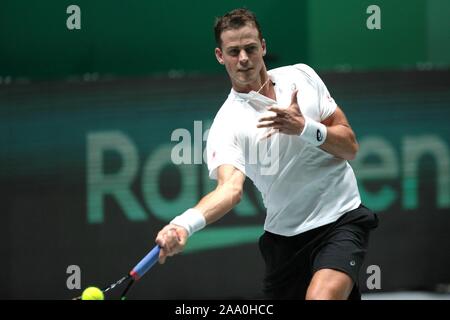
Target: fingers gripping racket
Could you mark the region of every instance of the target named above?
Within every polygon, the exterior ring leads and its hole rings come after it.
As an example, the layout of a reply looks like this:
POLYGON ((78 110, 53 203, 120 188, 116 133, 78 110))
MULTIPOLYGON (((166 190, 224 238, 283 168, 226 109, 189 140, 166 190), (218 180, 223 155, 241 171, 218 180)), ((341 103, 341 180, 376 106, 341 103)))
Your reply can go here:
MULTIPOLYGON (((122 300, 126 300, 126 295, 129 290, 134 283, 136 281, 143 277, 143 275, 155 265, 159 257, 160 248, 157 244, 128 274, 122 277, 122 278, 101 290, 104 294, 105 293, 113 289, 123 283, 128 282, 120 298, 122 300)), ((81 300, 81 296, 74 299, 75 300, 81 300)))

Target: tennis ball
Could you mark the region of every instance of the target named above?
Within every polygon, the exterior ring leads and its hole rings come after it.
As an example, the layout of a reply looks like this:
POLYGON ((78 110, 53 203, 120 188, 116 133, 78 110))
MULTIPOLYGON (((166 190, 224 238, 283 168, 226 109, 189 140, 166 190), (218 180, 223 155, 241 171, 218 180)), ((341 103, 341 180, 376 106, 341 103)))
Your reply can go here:
POLYGON ((82 300, 104 300, 104 295, 102 291, 99 288, 95 287, 89 287, 85 289, 82 294, 82 300))

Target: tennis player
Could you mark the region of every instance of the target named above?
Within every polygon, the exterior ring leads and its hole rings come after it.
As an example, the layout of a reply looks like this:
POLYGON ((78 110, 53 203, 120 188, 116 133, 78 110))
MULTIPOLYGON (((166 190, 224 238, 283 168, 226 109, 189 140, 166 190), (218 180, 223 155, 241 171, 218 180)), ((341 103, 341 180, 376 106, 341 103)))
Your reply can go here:
POLYGON ((281 67, 268 71, 265 65, 266 43, 254 14, 246 9, 236 9, 217 19, 215 25, 216 48, 215 53, 218 62, 224 65, 231 81, 231 92, 217 114, 210 130, 207 143, 208 166, 210 177, 218 180, 216 189, 201 199, 197 205, 176 217, 158 233, 156 241, 162 248, 159 259, 162 264, 166 258, 182 251, 191 235, 222 217, 240 202, 246 176, 250 178, 262 194, 267 211, 264 228, 259 244, 266 266, 264 291, 269 299, 360 299, 358 275, 367 250, 370 231, 378 225, 378 217, 362 205, 354 173, 347 161, 354 159, 358 149, 358 143, 344 113, 331 96, 324 83, 312 68, 304 64, 281 67), (258 161, 251 161, 254 157, 249 150, 257 150, 265 142, 267 147, 258 161), (276 160, 267 168, 267 159, 271 157, 276 160))

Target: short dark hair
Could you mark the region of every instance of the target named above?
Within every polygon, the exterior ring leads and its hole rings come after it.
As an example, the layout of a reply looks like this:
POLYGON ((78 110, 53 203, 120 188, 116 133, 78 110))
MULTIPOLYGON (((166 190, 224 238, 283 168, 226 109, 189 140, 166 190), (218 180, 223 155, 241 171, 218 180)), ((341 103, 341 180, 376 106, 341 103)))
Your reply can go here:
POLYGON ((238 29, 248 24, 252 24, 258 30, 259 36, 260 41, 262 41, 262 33, 258 22, 254 13, 249 10, 245 8, 239 8, 231 11, 220 17, 217 17, 214 26, 215 38, 217 46, 221 47, 222 43, 221 36, 222 32, 232 29, 238 29))

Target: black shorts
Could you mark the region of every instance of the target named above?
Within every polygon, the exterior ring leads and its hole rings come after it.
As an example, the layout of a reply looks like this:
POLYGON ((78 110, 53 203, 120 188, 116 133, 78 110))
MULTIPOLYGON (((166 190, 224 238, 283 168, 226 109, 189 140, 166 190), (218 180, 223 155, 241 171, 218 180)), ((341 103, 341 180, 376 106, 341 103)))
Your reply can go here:
POLYGON ((304 299, 313 274, 319 269, 328 268, 344 272, 350 276, 355 284, 349 299, 357 300, 361 298, 358 282, 359 274, 367 249, 370 231, 378 226, 378 216, 362 205, 356 209, 348 212, 334 222, 292 237, 277 235, 266 231, 259 240, 259 246, 266 265, 266 271, 263 291, 269 299, 304 299))

